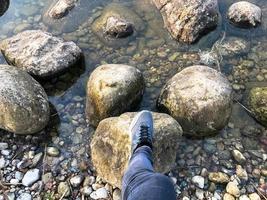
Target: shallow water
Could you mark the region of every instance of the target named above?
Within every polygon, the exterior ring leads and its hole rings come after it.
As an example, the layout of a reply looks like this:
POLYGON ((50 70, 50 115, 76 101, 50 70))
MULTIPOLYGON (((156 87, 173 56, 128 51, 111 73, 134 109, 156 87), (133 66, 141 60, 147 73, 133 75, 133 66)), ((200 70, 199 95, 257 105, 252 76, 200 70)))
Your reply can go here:
MULTIPOLYGON (((73 9, 68 16, 56 23, 45 18, 45 12, 53 0, 13 0, 4 16, 0 17, 0 35, 1 39, 27 29, 42 29, 77 43, 82 49, 84 53, 84 61, 69 72, 57 78, 43 84, 49 96, 49 100, 55 109, 51 117, 51 123, 45 132, 36 138, 36 143, 58 145, 64 155, 69 158, 66 162, 71 166, 72 162, 89 159, 89 141, 94 129, 87 125, 84 113, 85 105, 86 82, 91 72, 98 66, 105 63, 121 63, 135 66, 143 72, 146 80, 146 90, 139 109, 147 109, 156 111, 156 100, 160 90, 169 78, 186 67, 195 64, 199 63, 199 53, 203 51, 210 51, 214 43, 224 37, 227 38, 233 36, 245 39, 249 44, 249 50, 243 54, 231 57, 224 57, 220 65, 220 70, 226 75, 232 83, 239 86, 235 91, 235 99, 245 105, 245 97, 248 90, 253 86, 267 86, 267 57, 266 53, 267 47, 267 0, 261 0, 249 1, 260 5, 263 10, 263 23, 260 27, 253 29, 237 29, 227 22, 225 14, 229 6, 235 0, 219 0, 221 16, 221 22, 215 30, 203 37, 196 43, 192 45, 181 44, 173 40, 165 29, 160 15, 156 9, 144 0, 131 1, 127 0, 122 1, 116 0, 134 10, 142 19, 145 27, 143 31, 137 34, 128 41, 117 41, 111 45, 102 42, 92 31, 90 25, 101 13, 104 7, 109 4, 112 0, 82 0, 81 5, 73 9), (252 66, 246 67, 243 61, 252 61, 252 66)), ((247 167, 253 169, 264 165, 267 151, 267 130, 254 120, 238 102, 233 105, 233 113, 229 125, 216 136, 209 138, 200 139, 182 138, 177 159, 177 164, 174 168, 173 173, 181 184, 180 192, 187 188, 187 179, 200 171, 204 167, 212 171, 233 171, 236 163, 232 159, 229 151, 235 148, 242 150, 248 160, 247 167)), ((2 140, 8 140, 13 138, 17 141, 23 141, 24 137, 3 134, 2 140)), ((4 58, 0 55, 0 63, 5 63, 4 58)), ((247 184, 254 181, 252 176, 247 184)), ((70 167, 70 172, 78 169, 70 167)))

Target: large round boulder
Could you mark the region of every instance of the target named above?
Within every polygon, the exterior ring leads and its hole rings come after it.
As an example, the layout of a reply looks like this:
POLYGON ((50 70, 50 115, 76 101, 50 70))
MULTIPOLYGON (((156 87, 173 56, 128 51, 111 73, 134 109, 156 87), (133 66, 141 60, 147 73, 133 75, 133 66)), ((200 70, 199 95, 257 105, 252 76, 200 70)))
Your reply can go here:
MULTIPOLYGON (((91 143, 91 153, 93 165, 94 165, 99 176, 114 186, 121 188, 122 176, 127 168, 131 151, 131 142, 129 134, 129 127, 132 120, 136 113, 125 113, 118 117, 108 118, 100 122, 100 123, 96 130, 91 143)), ((153 147, 154 167, 156 171, 165 173, 169 171, 175 166, 176 154, 180 138, 182 134, 182 129, 178 122, 168 115, 161 113, 152 113, 154 121, 154 140, 153 147)))
POLYGON ((167 0, 169 1, 163 0, 152 0, 156 6, 160 11, 163 17, 164 23, 171 35, 176 39, 180 41, 188 43, 192 43, 196 41, 201 35, 209 31, 213 28, 217 26, 219 16, 218 9, 218 4, 217 0, 167 0))
POLYGON ((131 66, 118 64, 109 64, 100 66, 94 70, 90 77, 88 81, 87 88, 87 96, 86 113, 88 118, 91 125, 96 126, 103 119, 110 117, 119 115, 127 111, 130 111, 136 107, 139 103, 141 101, 145 86, 144 79, 142 73, 136 68, 131 66))
POLYGON ((231 22, 236 25, 242 27, 254 27, 261 23, 262 12, 260 7, 258 7, 258 6, 246 1, 241 1, 231 5, 228 11, 228 17, 231 22))
POLYGON ((250 109, 257 120, 261 122, 264 126, 267 126, 267 87, 256 87, 251 89, 249 95, 249 99, 248 104, 249 102, 250 109))
POLYGON ((23 70, 36 77, 41 78, 48 78, 53 77, 65 71, 72 66, 76 64, 79 60, 82 54, 81 49, 73 42, 65 42, 63 39, 56 37, 49 33, 38 30, 27 30, 12 37, 4 40, 0 42, 0 49, 8 63, 9 63, 23 70))
POLYGON ((0 16, 2 16, 7 10, 9 6, 10 2, 9 0, 0 0, 0 16))
POLYGON ((12 66, 4 65, 0 65, 0 128, 17 134, 32 134, 42 130, 47 124, 49 120, 50 112, 48 98, 42 86, 29 75, 25 72, 12 66))
POLYGON ((168 113, 178 121, 183 128, 185 135, 195 136, 198 137, 213 134, 220 130, 226 125, 231 114, 232 103, 233 99, 232 94, 232 87, 226 78, 220 73, 213 69, 206 66, 200 66, 198 65, 189 67, 176 74, 176 75, 169 80, 162 90, 157 103, 158 108, 163 111, 168 113))

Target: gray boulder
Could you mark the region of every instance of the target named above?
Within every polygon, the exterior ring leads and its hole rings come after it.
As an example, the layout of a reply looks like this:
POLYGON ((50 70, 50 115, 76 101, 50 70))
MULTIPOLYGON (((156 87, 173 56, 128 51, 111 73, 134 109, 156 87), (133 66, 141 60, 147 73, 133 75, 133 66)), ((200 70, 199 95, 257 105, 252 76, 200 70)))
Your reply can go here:
POLYGON ((159 109, 168 113, 180 123, 184 131, 185 135, 196 136, 196 137, 209 135, 217 132, 226 125, 231 114, 232 103, 233 99, 232 94, 232 88, 225 76, 213 69, 205 66, 191 66, 178 73, 168 81, 162 90, 157 103, 159 109))
POLYGON ((228 17, 231 22, 238 26, 245 27, 254 27, 261 23, 262 12, 260 7, 258 7, 258 6, 246 1, 241 1, 231 5, 228 11, 228 17))
POLYGON ((139 70, 134 67, 126 65, 114 64, 109 64, 100 66, 94 70, 90 77, 88 81, 87 88, 87 96, 86 113, 89 120, 89 123, 95 126, 103 119, 108 117, 120 115, 124 112, 129 111, 137 106, 141 99, 144 91, 145 86, 144 79, 142 74, 139 70))
POLYGON ((18 34, 10 38, 4 40, 0 42, 0 48, 7 62, 23 70, 36 77, 41 78, 48 78, 53 77, 63 72, 78 62, 82 54, 81 49, 73 42, 64 42, 62 38, 55 37, 51 34, 40 30, 29 30, 18 34))
POLYGON ((2 16, 7 10, 9 6, 9 2, 10 4, 9 0, 0 0, 0 16, 2 16))
POLYGON ((49 120, 50 112, 48 98, 42 86, 29 75, 25 72, 12 66, 4 65, 0 65, 0 128, 17 134, 32 134, 41 131, 47 124, 49 120))
POLYGON ((217 26, 219 14, 218 13, 218 4, 217 0, 189 0, 191 1, 185 0, 152 0, 161 13, 162 14, 165 26, 173 37, 174 38, 180 41, 188 43, 192 43, 196 41, 202 34, 217 26))
MULTIPOLYGON (((114 186, 121 188, 122 177, 127 167, 131 150, 131 141, 129 135, 129 127, 132 120, 136 113, 125 113, 118 117, 114 117, 108 118, 100 122, 100 123, 96 130, 91 143, 91 153, 93 164, 99 176, 114 186)), ((175 166, 176 154, 179 142, 179 139, 182 135, 182 128, 173 118, 166 114, 160 113, 152 113, 154 121, 154 143, 153 145, 154 167, 156 171, 165 173, 171 170, 175 166)))

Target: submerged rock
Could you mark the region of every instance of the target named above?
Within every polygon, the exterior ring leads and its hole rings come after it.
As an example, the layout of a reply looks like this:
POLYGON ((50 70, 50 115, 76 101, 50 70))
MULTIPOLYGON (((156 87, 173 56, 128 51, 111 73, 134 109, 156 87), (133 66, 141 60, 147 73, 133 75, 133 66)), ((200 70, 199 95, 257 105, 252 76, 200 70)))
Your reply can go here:
POLYGON ((105 31, 106 34, 112 37, 119 38, 127 37, 128 36, 132 34, 133 34, 134 30, 133 24, 130 24, 132 23, 126 21, 126 20, 114 17, 109 17, 107 20, 105 31))
POLYGON ((176 74, 176 75, 169 80, 162 90, 157 103, 159 109, 168 113, 176 119, 180 123, 184 130, 186 135, 197 136, 206 136, 217 132, 222 129, 226 125, 231 114, 233 97, 232 96, 232 87, 226 78, 222 74, 211 68, 204 66, 198 65, 189 67, 176 74))
POLYGON ((227 174, 220 172, 213 172, 209 173, 209 177, 208 175, 209 180, 215 183, 228 183, 230 180, 229 176, 227 174))
POLYGON ((254 117, 258 120, 265 126, 267 126, 267 87, 257 87, 250 90, 248 102, 250 107, 250 109, 254 115, 254 117))
POLYGON ((12 66, 4 65, 0 65, 0 128, 4 129, 11 132, 19 134, 32 134, 42 130, 47 124, 49 120, 50 111, 49 107, 48 98, 44 90, 41 85, 37 82, 29 75, 27 73, 12 66))
POLYGON ((81 49, 73 42, 66 42, 62 39, 57 37, 52 36, 52 34, 38 30, 28 30, 30 31, 25 31, 5 40, 1 41, 0 48, 7 62, 29 73, 30 74, 39 78, 48 78, 53 77, 66 70, 77 63, 81 57, 82 53, 81 49))
POLYGON ((51 5, 53 6, 49 9, 48 13, 49 17, 56 19, 59 19, 67 15, 69 11, 75 7, 75 2, 76 4, 77 0, 59 0, 55 3, 57 4, 51 5))
POLYGON ((9 0, 0 0, 0 16, 2 16, 7 10, 9 6, 9 2, 10 4, 9 0))
MULTIPOLYGON (((127 167, 131 150, 131 143, 128 130, 131 122, 136 113, 126 113, 118 117, 108 118, 100 122, 93 137, 91 144, 91 154, 93 163, 99 176, 114 186, 121 188, 121 182, 123 174, 127 167)), ((166 114, 160 113, 152 113, 154 121, 154 166, 156 171, 161 172, 168 172, 172 168, 175 163, 176 155, 179 139, 182 134, 182 129, 178 123, 173 118, 166 114)))
POLYGON ((261 21, 262 12, 260 7, 258 7, 258 6, 246 1, 242 1, 232 4, 228 11, 228 17, 231 22, 238 26, 245 27, 254 27, 258 25, 261 21))
POLYGON ((145 86, 144 79, 142 74, 137 68, 130 66, 126 65, 114 64, 109 64, 100 66, 94 70, 90 77, 88 81, 87 88, 87 98, 86 111, 89 123, 95 126, 103 119, 108 117, 115 116, 119 115, 136 107, 142 98, 145 86))
POLYGON ((166 27, 173 37, 174 38, 180 41, 188 43, 192 43, 196 41, 202 34, 217 26, 218 20, 218 4, 217 0, 190 0, 192 1, 184 0, 171 0, 167 1, 157 0, 152 0, 161 13, 166 27))
POLYGON ((131 35, 134 31, 133 30, 133 26, 135 31, 137 32, 141 32, 144 28, 144 23, 142 19, 133 11, 127 7, 117 3, 112 3, 109 5, 103 10, 102 15, 95 20, 92 25, 92 29, 95 34, 104 42, 109 43, 112 38, 108 37, 106 37, 109 32, 114 34, 116 32, 116 36, 127 36, 131 35))

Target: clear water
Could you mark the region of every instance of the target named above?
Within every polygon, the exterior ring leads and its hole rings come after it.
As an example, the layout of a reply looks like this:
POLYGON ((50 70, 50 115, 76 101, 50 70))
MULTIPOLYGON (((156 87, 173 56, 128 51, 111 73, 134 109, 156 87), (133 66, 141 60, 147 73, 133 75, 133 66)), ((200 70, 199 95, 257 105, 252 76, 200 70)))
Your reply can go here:
MULTIPOLYGON (((49 99, 55 110, 52 115, 50 124, 45 133, 33 136, 39 149, 52 143, 58 145, 70 165, 73 161, 90 161, 89 146, 91 136, 94 130, 87 125, 84 112, 85 106, 86 82, 91 72, 98 66, 105 63, 121 63, 136 66, 144 73, 147 87, 139 110, 147 109, 156 111, 155 103, 160 90, 167 80, 187 66, 199 63, 199 51, 210 51, 213 44, 225 34, 225 38, 232 36, 242 38, 249 42, 249 52, 244 54, 229 58, 223 58, 221 65, 221 71, 228 76, 230 81, 242 85, 243 89, 235 92, 235 98, 244 105, 247 92, 252 86, 266 86, 267 74, 266 72, 267 66, 266 44, 267 38, 267 0, 251 0, 263 9, 263 23, 260 27, 253 29, 241 29, 235 28, 226 21, 225 13, 234 0, 219 0, 221 16, 221 22, 215 30, 200 39, 196 44, 190 45, 182 44, 173 40, 164 28, 161 16, 156 9, 145 0, 113 0, 119 2, 132 9, 142 18, 145 29, 127 41, 119 41, 115 44, 109 45, 102 42, 92 31, 90 26, 93 20, 98 17, 105 6, 109 4, 112 0, 81 0, 81 5, 73 9, 70 14, 58 23, 46 19, 44 15, 52 0, 12 0, 9 9, 4 16, 0 17, 0 38, 5 38, 12 35, 21 30, 30 29, 41 29, 75 42, 81 47, 84 53, 84 62, 69 72, 57 78, 42 84, 49 95, 49 99), (254 61, 253 67, 244 69, 239 67, 246 60, 254 61), (256 77, 260 74, 266 77, 262 80, 256 77), (236 74, 237 69, 242 69, 240 75, 236 74), (176 55, 176 59, 172 60, 172 55, 176 55)), ((259 125, 245 110, 239 103, 234 103, 233 112, 229 125, 215 137, 200 139, 185 138, 181 139, 177 160, 177 165, 173 172, 181 183, 181 191, 187 187, 187 179, 200 171, 204 167, 212 171, 234 171, 236 163, 229 154, 231 149, 238 148, 245 152, 248 162, 247 166, 249 173, 253 169, 264 165, 265 161, 261 156, 267 153, 266 142, 266 129, 259 125)), ((0 140, 13 140, 17 144, 25 140, 25 136, 15 136, 11 134, 3 133, 0 140)), ((5 63, 4 57, 0 56, 0 63, 5 63)), ((75 171, 76 167, 67 169, 75 171)), ((249 184, 254 179, 250 179, 249 184)))

